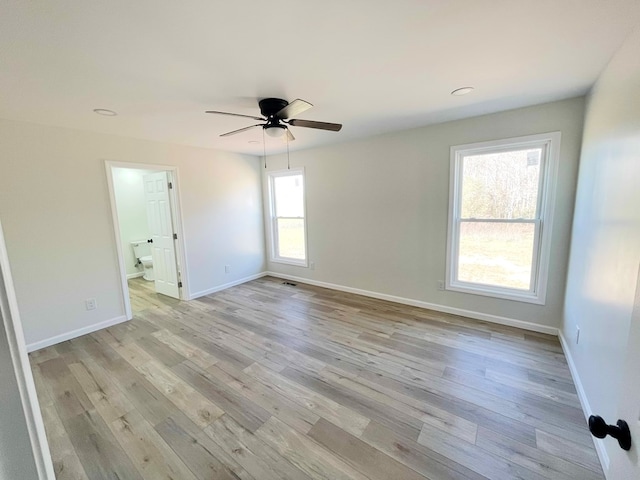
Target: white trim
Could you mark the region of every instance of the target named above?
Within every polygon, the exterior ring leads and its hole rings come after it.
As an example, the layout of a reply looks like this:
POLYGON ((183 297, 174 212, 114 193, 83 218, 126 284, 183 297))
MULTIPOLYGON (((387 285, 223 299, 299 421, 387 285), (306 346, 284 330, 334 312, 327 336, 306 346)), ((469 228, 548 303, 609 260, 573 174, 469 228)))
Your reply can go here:
POLYGON ((302 267, 308 267, 308 261, 290 259, 286 258, 270 258, 270 262, 295 266, 302 267))
MULTIPOLYGON (((111 319, 84 327, 36 342, 30 344, 26 346, 28 352, 32 352, 53 345, 115 325, 130 320, 125 316, 120 316, 111 319)), ((191 300, 235 286, 244 283, 266 276, 268 272, 260 272, 260 273, 245 277, 238 280, 214 287, 203 291, 197 292, 185 300, 191 300)))
MULTIPOLYGON (((124 255, 121 244, 120 225, 117 210, 113 177, 113 163, 109 161, 105 161, 105 167, 110 201, 110 205, 114 230, 115 243, 121 284, 121 290, 125 312, 125 317, 129 319, 133 318, 126 274, 126 268, 124 262, 124 255)), ((35 349, 43 348, 49 345, 44 345, 35 349)))
POLYGON ((470 318, 523 329, 556 336, 558 335, 558 328, 547 326, 521 320, 452 307, 386 294, 340 285, 268 271, 266 275, 321 287, 365 296, 431 310, 463 316, 470 318))
MULTIPOLYGON (((125 316, 120 316, 115 318, 101 322, 68 332, 36 342, 27 345, 27 351, 32 352, 53 345, 115 325, 130 320, 125 316)), ((268 272, 262 272, 206 290, 194 293, 190 298, 184 300, 191 300, 232 287, 244 283, 266 276, 268 272)))
MULTIPOLYGON (((559 329, 558 336, 577 392, 577 395, 580 401, 583 412, 588 422, 589 416, 593 414, 587 395, 585 391, 566 339, 561 329, 559 329)), ((597 454, 606 477, 608 472, 610 461, 603 440, 592 436, 597 454)))
POLYGON ((302 267, 308 267, 309 258, 308 245, 307 211, 306 206, 306 176, 304 167, 294 167, 296 168, 266 171, 268 188, 267 191, 268 199, 268 231, 269 253, 270 261, 277 263, 287 264, 302 267), (275 213, 274 180, 275 177, 302 175, 303 197, 303 212, 304 216, 302 218, 304 225, 305 258, 303 260, 284 257, 281 257, 276 254, 277 232, 276 224, 277 218, 288 218, 286 217, 276 217, 275 213))
POLYGON ((121 243, 120 227, 115 196, 113 173, 114 168, 121 168, 164 171, 169 173, 174 187, 169 191, 172 204, 172 212, 174 228, 178 236, 176 243, 176 259, 179 269, 178 274, 183 286, 180 290, 180 299, 185 300, 190 298, 187 269, 187 258, 183 222, 183 215, 179 191, 179 175, 177 166, 122 162, 109 160, 105 160, 105 167, 114 231, 114 236, 121 282, 121 290, 126 318, 130 320, 133 316, 129 295, 128 278, 124 262, 124 256, 121 243))
POLYGON ((483 285, 478 283, 476 287, 474 284, 464 282, 461 287, 459 283, 446 285, 446 290, 462 293, 473 294, 483 296, 488 296, 508 300, 543 305, 546 303, 536 298, 528 291, 522 291, 522 293, 517 290, 483 285))
POLYGON ((17 383, 37 473, 40 480, 55 480, 54 470, 36 390, 29 361, 11 273, 10 266, 3 235, 2 225, 0 223, 0 312, 12 361, 12 365, 17 383))
POLYGON ((231 287, 257 279, 269 275, 266 271, 246 277, 242 278, 238 280, 224 284, 205 290, 195 293, 190 296, 188 300, 193 300, 197 298, 221 291, 231 287))
POLYGON ((32 343, 27 345, 28 352, 31 352, 69 340, 121 323, 125 322, 129 320, 126 316, 119 316, 114 318, 110 319, 90 325, 58 335, 32 343))
POLYGON ((181 299, 189 299, 189 279, 187 273, 187 262, 186 239, 184 231, 183 218, 184 218, 180 194, 180 183, 178 166, 173 169, 168 171, 168 173, 174 188, 170 189, 169 193, 171 198, 171 205, 174 223, 174 230, 178 237, 176 244, 176 257, 178 264, 178 277, 180 282, 182 282, 181 299))
POLYGON ((131 274, 127 274, 127 280, 131 279, 136 278, 142 277, 144 274, 144 272, 136 272, 138 273, 131 274))
MULTIPOLYGON (((450 179, 446 257, 445 289, 453 291, 542 305, 546 303, 547 285, 550 257, 554 208, 555 210, 556 181, 558 173, 561 132, 546 133, 454 146, 450 147, 450 179), (482 285, 458 280, 455 275, 458 270, 460 227, 461 221, 486 222, 507 222, 507 220, 476 219, 464 219, 460 217, 460 192, 462 183, 461 166, 462 160, 466 155, 501 151, 520 150, 540 146, 543 150, 540 161, 541 172, 538 187, 538 198, 536 218, 527 221, 536 224, 534 239, 530 290, 526 291, 491 285, 482 285)), ((509 223, 523 223, 523 219, 508 220, 509 223)))

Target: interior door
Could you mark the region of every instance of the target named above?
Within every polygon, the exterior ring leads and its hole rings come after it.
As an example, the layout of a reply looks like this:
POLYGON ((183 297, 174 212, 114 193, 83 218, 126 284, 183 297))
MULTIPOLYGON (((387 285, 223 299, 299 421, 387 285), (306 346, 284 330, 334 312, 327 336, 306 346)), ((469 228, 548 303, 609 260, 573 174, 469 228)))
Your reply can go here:
POLYGON ((620 389, 619 401, 618 418, 627 421, 631 434, 631 449, 627 451, 616 448, 611 458, 607 479, 640 479, 640 352, 640 271, 639 271, 633 312, 628 340, 624 379, 620 389))
POLYGON ((167 175, 165 171, 144 176, 145 195, 147 207, 147 214, 151 239, 151 246, 156 292, 175 298, 179 298, 179 290, 175 243, 167 175))

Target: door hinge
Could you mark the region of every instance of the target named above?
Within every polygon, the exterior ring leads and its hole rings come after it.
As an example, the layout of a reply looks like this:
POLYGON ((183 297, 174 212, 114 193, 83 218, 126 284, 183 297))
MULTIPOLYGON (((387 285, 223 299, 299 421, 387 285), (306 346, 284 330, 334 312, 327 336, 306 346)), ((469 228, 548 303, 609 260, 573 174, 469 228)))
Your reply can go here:
POLYGON ((176 240, 177 240, 178 236, 177 237, 177 233, 174 233, 173 235, 173 239, 176 240))
POLYGON ((182 282, 180 282, 182 281, 178 282, 178 287, 181 288, 182 288, 182 282))
POLYGON ((173 188, 172 182, 168 182, 168 188, 171 189, 173 188))

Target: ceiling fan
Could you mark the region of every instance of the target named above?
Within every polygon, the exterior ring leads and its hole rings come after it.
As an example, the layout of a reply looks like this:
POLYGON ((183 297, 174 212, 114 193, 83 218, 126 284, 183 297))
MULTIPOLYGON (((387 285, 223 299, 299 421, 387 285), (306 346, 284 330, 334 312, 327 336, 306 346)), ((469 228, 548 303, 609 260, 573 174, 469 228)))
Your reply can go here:
POLYGON ((276 98, 265 98, 258 102, 262 117, 218 111, 206 111, 205 113, 228 115, 249 118, 260 121, 266 122, 253 125, 219 135, 222 137, 238 134, 256 127, 262 127, 267 134, 273 137, 280 137, 286 134, 289 141, 295 140, 295 138, 289 130, 288 126, 295 126, 325 130, 332 131, 341 131, 342 124, 312 121, 292 118, 314 106, 310 103, 300 99, 295 100, 290 103, 285 100, 276 98))

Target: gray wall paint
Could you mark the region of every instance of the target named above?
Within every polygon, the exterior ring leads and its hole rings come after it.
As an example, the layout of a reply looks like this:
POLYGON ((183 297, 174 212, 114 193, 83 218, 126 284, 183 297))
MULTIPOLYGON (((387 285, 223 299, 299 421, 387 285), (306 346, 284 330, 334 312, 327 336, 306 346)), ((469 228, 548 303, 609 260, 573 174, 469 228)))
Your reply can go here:
MULTIPOLYGON (((594 87, 587 108, 579 177, 564 316, 563 331, 591 408, 606 419, 613 422, 617 417, 618 395, 623 369, 640 259, 640 60, 640 30, 636 30, 607 67, 594 87), (580 343, 575 343, 576 326, 581 328, 580 343)), ((618 448, 615 442, 603 442, 607 449, 618 448)))
POLYGON ((35 124, 0 120, 0 210, 27 344, 35 342, 124 315, 115 243, 104 160, 178 166, 191 294, 201 292, 264 271, 264 238, 259 160, 255 157, 198 148, 173 145, 35 124), (98 310, 85 311, 84 298, 97 297, 98 310), (232 265, 231 273, 225 274, 224 265, 232 265))
MULTIPOLYGON (((291 153, 291 166, 305 166, 306 172, 309 259, 315 262, 315 270, 268 262, 270 271, 452 307, 559 328, 561 320, 569 241, 584 109, 584 98, 568 100, 379 136, 338 145, 291 153), (562 136, 547 301, 543 306, 460 293, 437 291, 437 281, 444 279, 449 185, 449 146, 561 130, 562 136)), ((278 155, 267 158, 269 170, 286 169, 286 156, 278 155)))

